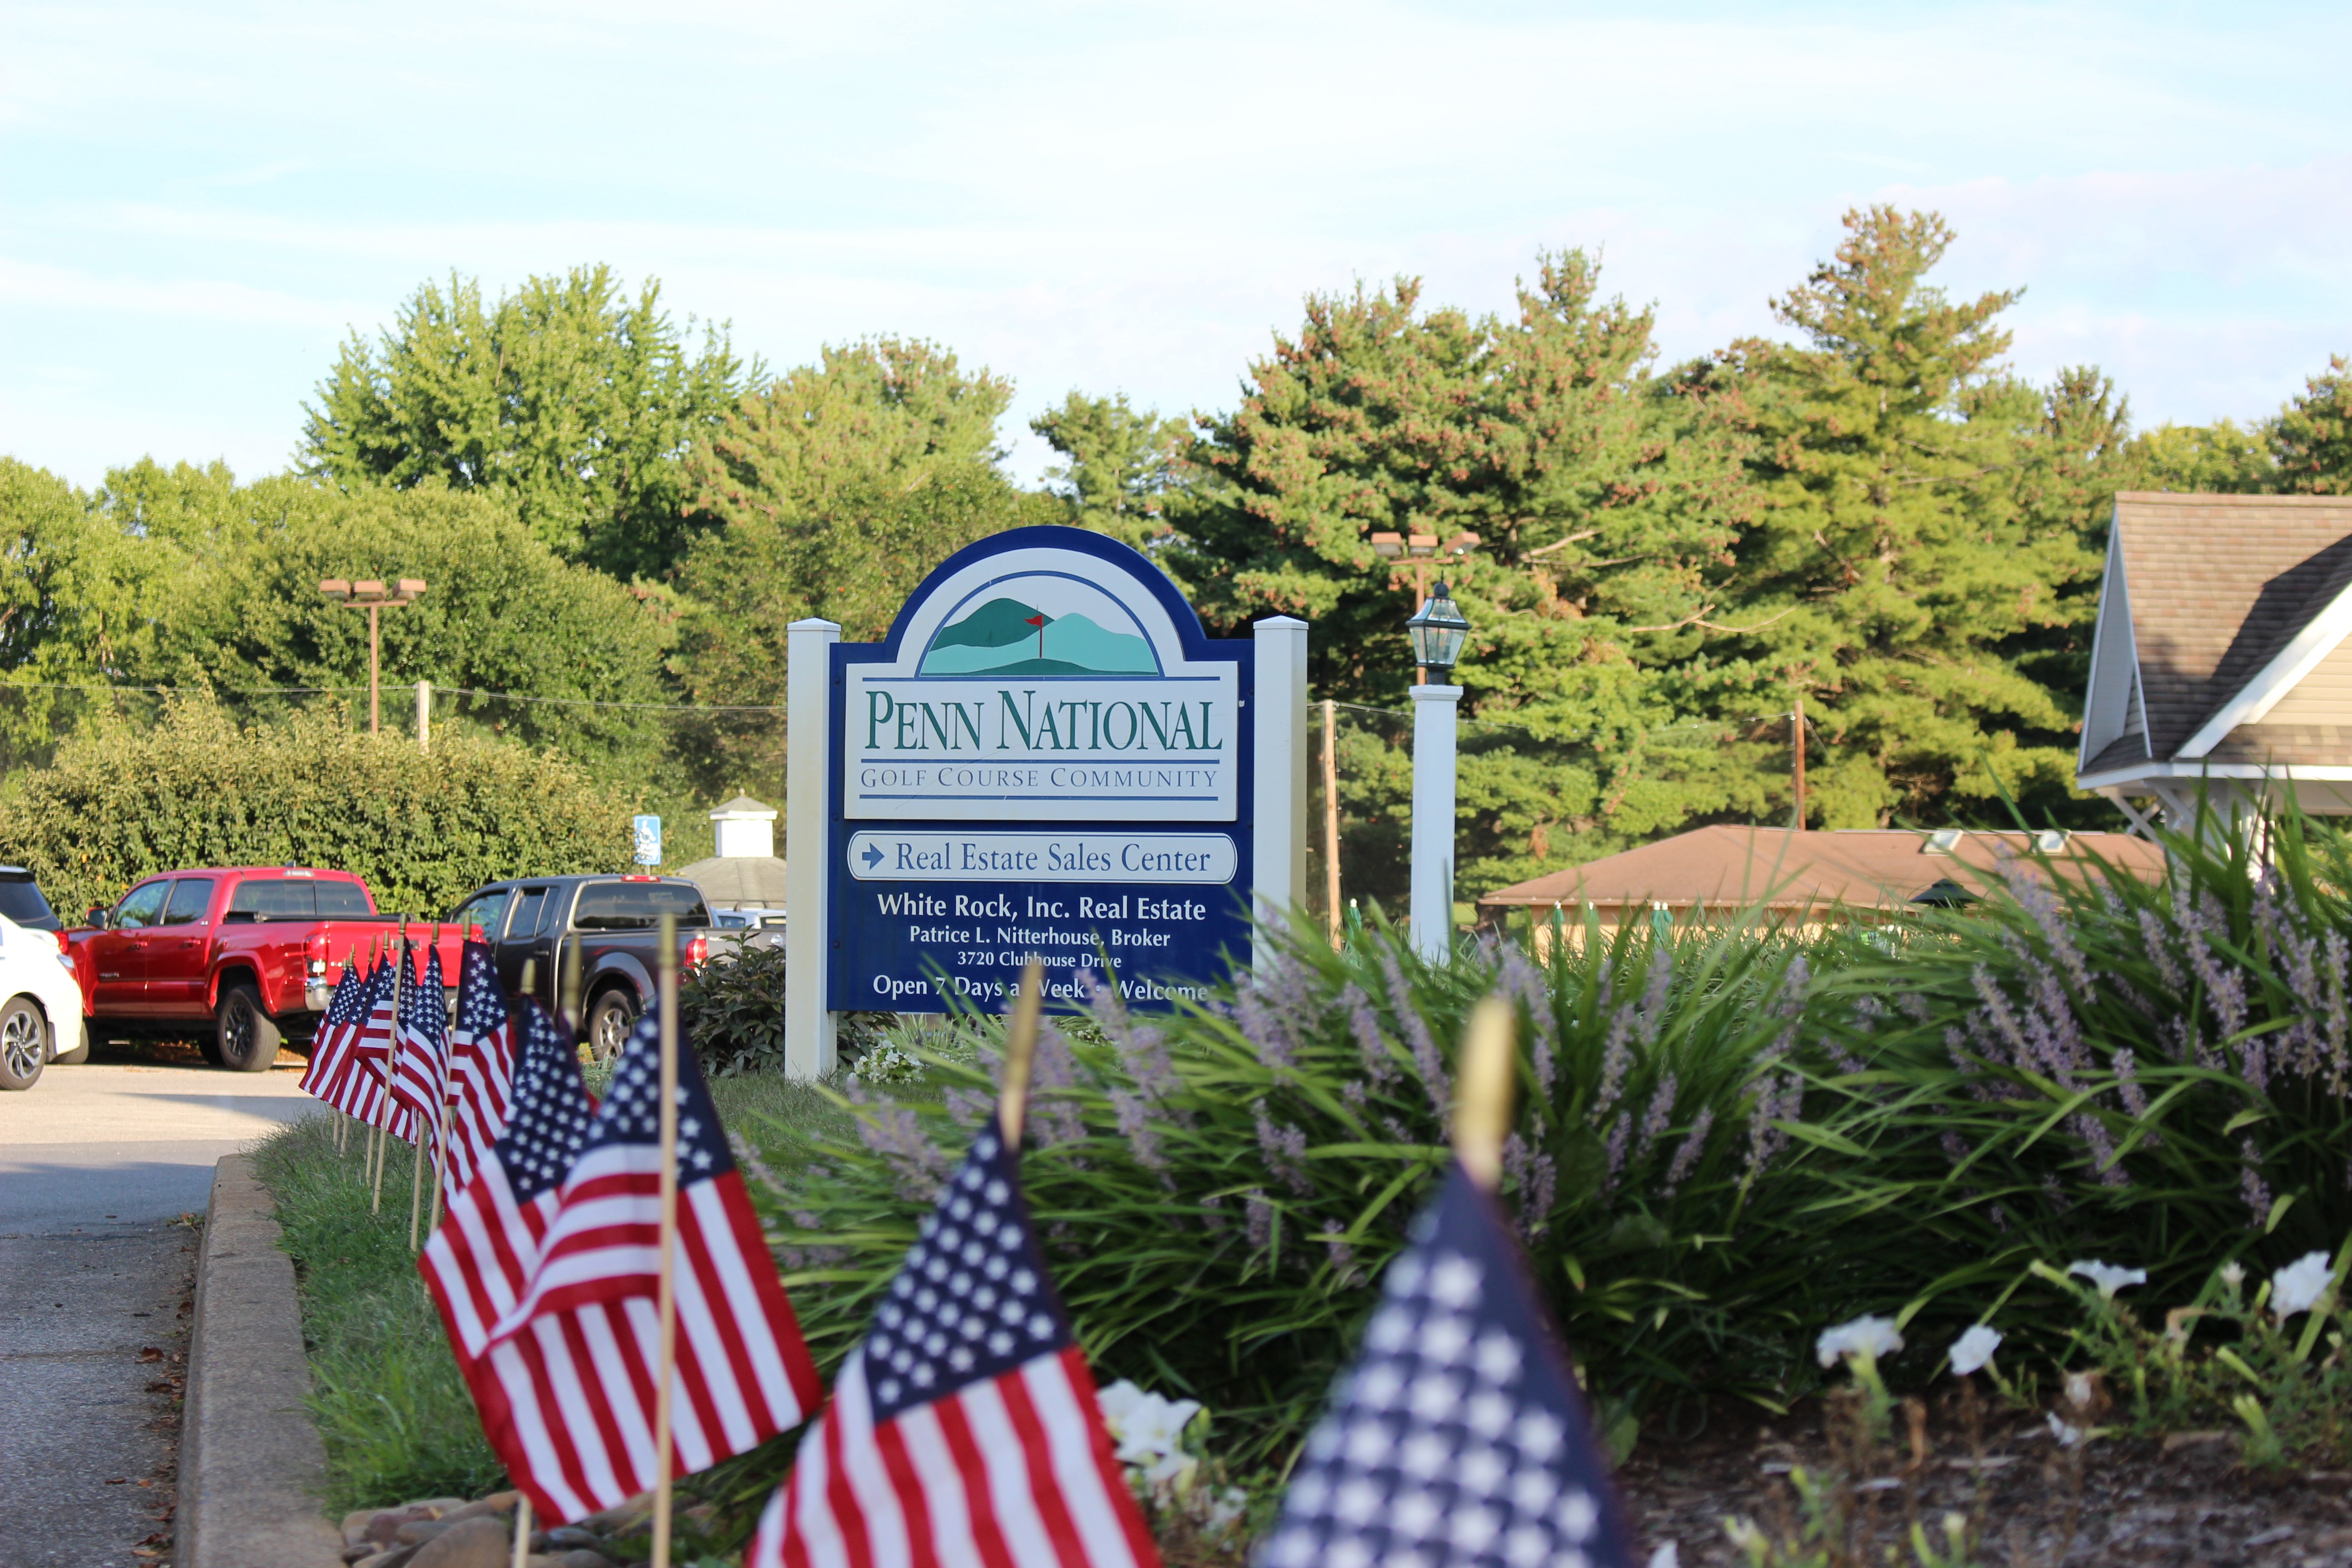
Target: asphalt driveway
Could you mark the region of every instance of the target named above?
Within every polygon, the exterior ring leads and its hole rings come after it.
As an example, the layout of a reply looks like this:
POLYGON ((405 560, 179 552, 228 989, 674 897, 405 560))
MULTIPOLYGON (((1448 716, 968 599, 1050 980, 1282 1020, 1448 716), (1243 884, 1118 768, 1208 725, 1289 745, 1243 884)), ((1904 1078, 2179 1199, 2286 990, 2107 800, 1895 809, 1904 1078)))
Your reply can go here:
POLYGON ((197 1232, 180 1217, 203 1214, 215 1162, 282 1122, 318 1109, 298 1088, 299 1067, 252 1075, 118 1059, 73 1068, 52 1066, 31 1090, 0 1095, 0 1473, 13 1478, 0 1517, 0 1568, 131 1568, 166 1559, 179 1400, 197 1232))

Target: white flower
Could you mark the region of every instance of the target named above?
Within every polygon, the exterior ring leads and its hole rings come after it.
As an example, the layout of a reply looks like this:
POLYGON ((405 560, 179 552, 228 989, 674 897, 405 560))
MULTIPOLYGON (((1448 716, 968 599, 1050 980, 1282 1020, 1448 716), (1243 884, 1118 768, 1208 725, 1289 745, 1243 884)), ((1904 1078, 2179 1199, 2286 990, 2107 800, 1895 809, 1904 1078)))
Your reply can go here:
POLYGON ((2054 1412, 2046 1415, 2051 1431, 2063 1447, 2074 1447, 2083 1442, 2086 1435, 2084 1429, 2074 1426, 2063 1420, 2054 1412))
POLYGON ((2077 1371, 2067 1374, 2064 1384, 2067 1400, 2077 1410, 2086 1410, 2094 1398, 2095 1387, 2090 1373, 2077 1371))
POLYGON ((2242 1286, 2246 1271, 2242 1264, 2232 1261, 2220 1271, 2223 1282, 2233 1290, 2242 1286))
POLYGON ((1140 1388, 1129 1380, 1122 1380, 1097 1393, 1097 1402, 1107 1427, 1117 1443, 1117 1458, 1124 1464, 1152 1467, 1151 1481, 1165 1480, 1189 1467, 1191 1461, 1183 1459, 1179 1447, 1183 1431, 1202 1408, 1198 1401, 1171 1401, 1140 1388), (1180 1461, 1172 1467, 1163 1463, 1173 1459, 1180 1461))
POLYGON ((1904 1342, 1892 1319, 1866 1315, 1822 1331, 1817 1341, 1817 1354, 1821 1366, 1832 1367, 1841 1356, 1864 1357, 1873 1360, 1903 1348, 1904 1342))
POLYGON ((1970 1327, 1950 1346, 1948 1352, 1953 1373, 1959 1376, 1967 1376, 1987 1365, 2004 1337, 2000 1332, 1982 1322, 1970 1327))
POLYGON ((2118 1289, 2126 1286, 2144 1284, 2148 1277, 2144 1269, 2126 1268, 2095 1260, 2078 1260, 2069 1266, 2067 1272, 2070 1276, 2079 1276, 2091 1279, 2104 1300, 2112 1300, 2118 1289))
POLYGON ((1118 1436, 1125 1421, 1139 1402, 1150 1396, 1131 1380, 1122 1379, 1097 1390, 1097 1405, 1107 1427, 1115 1438, 1118 1436))
POLYGON ((1678 1543, 1669 1540, 1658 1546, 1648 1560, 1647 1568, 1679 1568, 1678 1543))
POLYGON ((2278 1320, 2309 1310, 2317 1302, 2331 1280, 2333 1270, 2326 1253, 2313 1250, 2273 1275, 2270 1306, 2278 1320))

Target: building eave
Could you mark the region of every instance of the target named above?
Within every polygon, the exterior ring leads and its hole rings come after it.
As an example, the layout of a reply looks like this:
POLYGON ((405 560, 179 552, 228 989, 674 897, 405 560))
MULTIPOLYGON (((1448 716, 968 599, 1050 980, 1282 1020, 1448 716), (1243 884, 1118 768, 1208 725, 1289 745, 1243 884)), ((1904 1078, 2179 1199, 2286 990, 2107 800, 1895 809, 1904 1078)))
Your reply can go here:
POLYGON ((2087 792, 2157 780, 2194 782, 2204 778, 2259 781, 2303 780, 2331 783, 2352 782, 2352 766, 2278 763, 2274 764, 2219 763, 2200 760, 2192 762, 2156 761, 2126 768, 2118 768, 2078 777, 2077 787, 2087 792))

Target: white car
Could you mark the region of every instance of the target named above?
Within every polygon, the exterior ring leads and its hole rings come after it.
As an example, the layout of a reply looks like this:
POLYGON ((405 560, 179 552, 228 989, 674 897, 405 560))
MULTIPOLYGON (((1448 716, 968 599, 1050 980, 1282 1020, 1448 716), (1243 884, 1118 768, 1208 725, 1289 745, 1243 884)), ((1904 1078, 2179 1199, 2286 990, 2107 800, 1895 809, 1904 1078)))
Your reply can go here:
POLYGON ((0 866, 0 1091, 30 1089, 51 1059, 73 1066, 88 1059, 89 1047, 79 987, 58 921, 29 869, 0 866))

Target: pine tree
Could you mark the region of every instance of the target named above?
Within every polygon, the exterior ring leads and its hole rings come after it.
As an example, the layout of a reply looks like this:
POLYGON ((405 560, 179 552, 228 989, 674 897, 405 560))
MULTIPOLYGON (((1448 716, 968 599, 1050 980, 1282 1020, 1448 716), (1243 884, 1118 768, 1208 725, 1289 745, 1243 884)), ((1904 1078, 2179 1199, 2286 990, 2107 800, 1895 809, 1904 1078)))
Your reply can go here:
POLYGON ((2305 391, 2290 401, 2269 427, 2269 445, 2276 470, 2273 488, 2284 493, 2320 495, 2352 494, 2352 361, 2336 354, 2326 373, 2307 379, 2305 391))
POLYGON ((2113 447, 2120 414, 2080 372, 2047 403, 2001 368, 2011 338, 1998 321, 2019 292, 1995 291, 1957 303, 1925 280, 1953 238, 1940 217, 1882 206, 1849 213, 1836 255, 1774 305, 1799 342, 1737 344, 1727 362, 1747 396, 1761 502, 1756 525, 1738 544, 1736 597, 1759 629, 1723 650, 1802 695, 1829 747, 1812 768, 1809 817, 1826 826, 1862 826, 1972 810, 1997 789, 2060 788, 2071 778, 2074 691, 2053 689, 2032 668, 2049 634, 2081 625, 2093 612, 2101 518, 2076 465, 2113 447))

